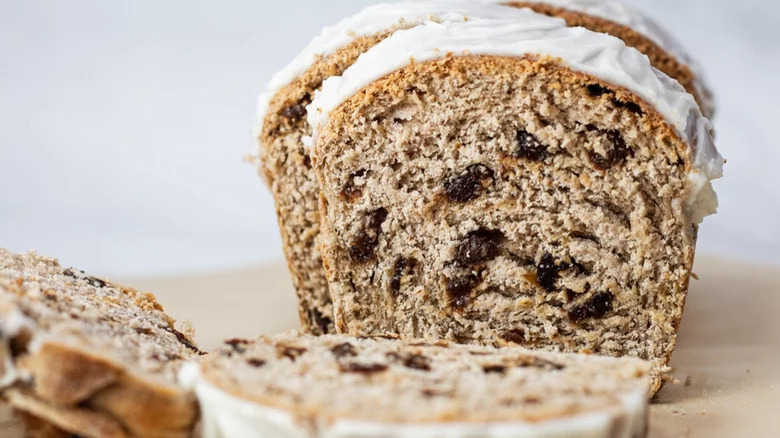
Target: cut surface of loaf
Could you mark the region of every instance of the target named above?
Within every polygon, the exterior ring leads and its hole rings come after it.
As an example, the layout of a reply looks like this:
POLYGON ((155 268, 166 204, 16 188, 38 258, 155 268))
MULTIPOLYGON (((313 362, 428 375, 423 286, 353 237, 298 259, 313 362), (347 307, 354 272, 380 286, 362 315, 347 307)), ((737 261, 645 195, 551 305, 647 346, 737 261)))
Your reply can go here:
POLYGON ((119 286, 72 268, 62 268, 56 260, 30 253, 19 255, 0 249, 0 391, 14 408, 47 421, 66 431, 89 438, 121 437, 187 437, 198 415, 193 395, 177 386, 176 377, 180 364, 203 354, 193 343, 191 336, 176 329, 172 318, 167 315, 152 295, 119 286))
POLYGON ((645 436, 649 363, 637 360, 537 352, 519 348, 500 349, 435 342, 330 335, 318 337, 289 333, 271 338, 252 340, 232 339, 205 359, 198 374, 188 369, 201 405, 204 438, 301 437, 464 437, 542 437, 547 436, 630 437, 645 436))
POLYGON ((629 46, 637 49, 649 57, 652 65, 679 82, 689 92, 695 96, 705 116, 711 118, 715 111, 715 103, 711 92, 698 65, 676 39, 655 22, 619 0, 549 0, 513 1, 499 0, 503 4, 530 8, 539 13, 564 19, 571 28, 580 26, 593 31, 609 34, 621 39, 629 46))
MULTIPOLYGON (((434 0, 375 5, 325 30, 289 65, 273 78, 266 93, 260 98, 258 119, 259 167, 273 194, 285 252, 299 300, 299 314, 304 329, 309 333, 320 334, 334 332, 332 303, 319 250, 319 187, 307 147, 302 140, 312 132, 306 117, 306 108, 325 79, 342 74, 360 55, 399 29, 409 28, 428 20, 443 22, 498 18, 529 21, 529 11, 500 5, 506 1, 444 1, 434 0)), ((529 6, 544 14, 559 16, 560 20, 538 15, 534 16, 539 26, 558 27, 566 25, 581 26, 615 35, 649 55, 654 65, 679 80, 709 106, 708 93, 695 71, 694 66, 674 41, 650 21, 624 6, 606 0, 599 2, 568 1, 563 9, 561 2, 521 2, 515 6, 529 6)))
POLYGON ((709 181, 720 175, 722 163, 695 102, 677 83, 652 68, 646 57, 614 38, 582 29, 530 30, 515 22, 474 21, 444 25, 433 23, 398 32, 370 50, 342 76, 329 79, 308 110, 314 129, 313 159, 322 190, 322 252, 332 295, 337 329, 343 333, 366 335, 393 333, 406 337, 447 339, 465 343, 516 344, 545 349, 639 357, 655 362, 653 391, 657 390, 674 347, 693 261, 698 222, 717 206, 709 181))

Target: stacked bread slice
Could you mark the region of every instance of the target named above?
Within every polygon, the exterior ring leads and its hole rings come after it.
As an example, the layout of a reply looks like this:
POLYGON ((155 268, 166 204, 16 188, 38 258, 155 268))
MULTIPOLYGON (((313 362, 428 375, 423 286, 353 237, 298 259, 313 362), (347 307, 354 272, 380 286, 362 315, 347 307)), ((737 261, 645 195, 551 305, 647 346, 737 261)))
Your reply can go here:
POLYGON ((16 255, 0 249, 0 386, 3 396, 12 407, 73 434, 93 438, 136 437, 188 437, 197 419, 197 402, 192 394, 177 384, 177 373, 181 365, 204 354, 193 342, 191 336, 177 329, 172 318, 165 314, 153 296, 115 285, 72 268, 62 268, 56 260, 33 254, 16 255))
POLYGON ((511 7, 499 2, 433 2, 396 3, 369 9, 324 32, 272 84, 260 105, 260 165, 274 193, 286 252, 300 300, 302 323, 309 332, 432 338, 497 346, 513 344, 549 350, 638 357, 654 362, 652 393, 661 387, 674 346, 688 287, 700 221, 718 207, 710 181, 721 176, 723 160, 714 147, 708 114, 713 112, 696 66, 653 23, 614 1, 518 2, 511 7), (425 6, 431 10, 419 24, 425 6))

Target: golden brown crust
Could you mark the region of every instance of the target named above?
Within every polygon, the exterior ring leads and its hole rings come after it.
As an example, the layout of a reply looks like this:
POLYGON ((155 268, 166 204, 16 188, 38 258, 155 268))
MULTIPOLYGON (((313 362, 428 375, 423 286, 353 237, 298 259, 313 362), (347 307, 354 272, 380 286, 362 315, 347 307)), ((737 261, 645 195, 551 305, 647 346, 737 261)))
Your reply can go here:
POLYGON ((101 358, 77 351, 62 345, 47 343, 42 346, 40 351, 26 359, 26 364, 35 382, 35 390, 38 396, 52 403, 66 405, 76 405, 87 399, 98 391, 114 383, 119 373, 117 367, 101 358))
POLYGON ((70 438, 74 436, 70 433, 62 430, 51 424, 25 412, 15 410, 9 405, 3 401, 0 401, 0 430, 4 438, 70 438))
POLYGON ((197 418, 197 405, 192 395, 176 387, 161 385, 133 375, 102 357, 62 345, 47 343, 42 345, 40 351, 19 361, 19 367, 33 376, 33 385, 26 397, 16 398, 25 402, 22 406, 11 400, 15 407, 25 410, 75 433, 87 435, 91 427, 105 428, 109 424, 117 424, 128 437, 188 437, 197 418), (101 420, 93 420, 91 414, 97 415, 101 420), (30 397, 37 403, 26 408, 31 402, 30 397))
POLYGON ((707 112, 706 105, 702 105, 706 96, 701 96, 696 85, 698 79, 690 68, 683 62, 657 44, 649 38, 629 27, 604 18, 591 15, 584 13, 542 3, 517 1, 506 3, 511 6, 522 8, 529 8, 541 14, 564 19, 569 27, 583 27, 590 30, 611 35, 621 39, 629 46, 635 48, 649 57, 653 66, 669 76, 675 79, 691 94, 695 97, 706 117, 711 118, 712 114, 707 112))
POLYGON ((5 391, 10 403, 17 409, 47 421, 61 429, 89 438, 129 438, 129 436, 123 429, 119 423, 100 413, 79 407, 63 407, 44 402, 29 391, 13 388, 5 391))

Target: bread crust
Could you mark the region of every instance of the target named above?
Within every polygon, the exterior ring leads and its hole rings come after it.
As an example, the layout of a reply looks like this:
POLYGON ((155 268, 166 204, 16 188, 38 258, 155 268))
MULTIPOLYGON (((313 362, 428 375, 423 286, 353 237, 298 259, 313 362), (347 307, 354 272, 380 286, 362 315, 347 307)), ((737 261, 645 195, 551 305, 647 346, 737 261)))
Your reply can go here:
POLYGON ((72 432, 88 438, 131 438, 118 422, 98 412, 83 408, 56 406, 40 399, 30 392, 15 387, 4 392, 11 405, 17 409, 44 420, 63 430, 72 432))
POLYGON ((9 399, 12 405, 78 434, 87 434, 94 426, 103 431, 122 430, 124 435, 113 435, 109 436, 152 437, 190 437, 191 429, 197 418, 197 406, 193 395, 177 387, 161 384, 135 375, 104 357, 64 345, 53 343, 44 343, 39 352, 23 358, 17 365, 22 372, 29 372, 33 383, 29 390, 9 399), (72 420, 67 419, 71 415, 76 417, 72 420))

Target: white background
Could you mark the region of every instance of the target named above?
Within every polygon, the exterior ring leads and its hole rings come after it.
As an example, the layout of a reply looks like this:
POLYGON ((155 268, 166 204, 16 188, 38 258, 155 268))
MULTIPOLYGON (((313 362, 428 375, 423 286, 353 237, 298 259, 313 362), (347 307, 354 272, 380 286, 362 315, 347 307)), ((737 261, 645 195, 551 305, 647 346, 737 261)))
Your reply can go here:
MULTIPOLYGON (((206 1, 184 0, 0 0, 0 245, 15 251, 33 249, 58 256, 64 263, 104 274, 165 274, 218 269, 282 258, 272 200, 252 167, 241 161, 251 149, 256 95, 274 72, 284 66, 322 27, 373 2, 368 0, 206 1)), ((636 0, 632 2, 669 27, 701 61, 718 96, 718 145, 728 160, 727 177, 715 185, 721 197, 721 214, 705 221, 700 234, 700 251, 780 264, 780 185, 778 178, 780 115, 780 31, 780 2, 773 0, 636 0)))

